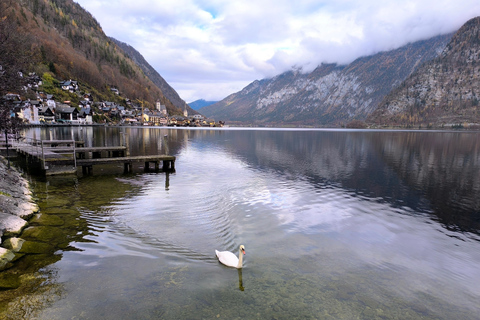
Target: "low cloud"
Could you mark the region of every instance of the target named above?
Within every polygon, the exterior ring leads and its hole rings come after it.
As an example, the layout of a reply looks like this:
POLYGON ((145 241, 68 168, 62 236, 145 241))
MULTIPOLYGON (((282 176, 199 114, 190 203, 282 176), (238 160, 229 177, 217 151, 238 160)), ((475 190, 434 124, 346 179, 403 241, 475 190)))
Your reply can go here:
POLYGON ((386 0, 381 2, 370 0, 359 1, 347 0, 301 0, 293 2, 288 0, 225 1, 217 0, 165 0, 153 2, 146 0, 131 1, 127 0, 76 0, 79 4, 94 15, 107 35, 129 44, 138 50, 149 62, 179 93, 184 100, 191 101, 202 98, 209 100, 220 100, 232 93, 237 92, 254 80, 277 75, 295 66, 307 71, 324 62, 346 64, 359 57, 397 48, 408 43, 455 31, 471 18, 480 15, 480 2, 476 0, 432 0, 408 1, 386 0))

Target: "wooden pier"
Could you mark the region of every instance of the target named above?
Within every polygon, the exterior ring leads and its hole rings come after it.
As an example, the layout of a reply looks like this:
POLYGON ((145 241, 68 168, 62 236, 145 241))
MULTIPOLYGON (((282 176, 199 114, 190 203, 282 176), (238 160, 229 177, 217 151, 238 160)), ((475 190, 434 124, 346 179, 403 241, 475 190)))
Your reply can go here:
POLYGON ((134 162, 143 162, 145 165, 145 171, 150 171, 152 163, 155 171, 162 171, 175 172, 175 156, 167 155, 152 155, 130 156, 128 148, 124 146, 84 147, 84 141, 64 140, 39 140, 27 139, 23 142, 18 142, 11 144, 17 153, 24 156, 28 162, 34 162, 39 164, 45 175, 68 174, 72 174, 77 172, 77 167, 81 165, 83 174, 92 174, 94 165, 124 163, 124 173, 128 173, 132 172, 134 162))
POLYGON ((146 155, 144 156, 133 156, 123 157, 105 158, 83 159, 77 159, 77 166, 82 166, 82 170, 83 174, 91 174, 93 169, 93 165, 99 164, 124 163, 124 173, 128 173, 132 171, 132 164, 135 162, 145 162, 145 171, 150 171, 150 164, 153 163, 155 171, 159 171, 160 167, 160 162, 163 162, 162 171, 174 171, 175 169, 174 164, 175 160, 175 156, 163 155, 146 155))

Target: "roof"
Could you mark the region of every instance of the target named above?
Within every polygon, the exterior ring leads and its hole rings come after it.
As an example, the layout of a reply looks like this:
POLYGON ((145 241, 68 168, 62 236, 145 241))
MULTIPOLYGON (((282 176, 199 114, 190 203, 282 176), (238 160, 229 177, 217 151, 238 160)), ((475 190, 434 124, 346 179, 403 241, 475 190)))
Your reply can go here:
POLYGON ((82 108, 79 113, 79 115, 84 116, 86 115, 90 115, 91 113, 91 108, 82 108))
POLYGON ((78 111, 75 107, 65 106, 57 106, 55 110, 55 113, 75 113, 73 112, 78 111))

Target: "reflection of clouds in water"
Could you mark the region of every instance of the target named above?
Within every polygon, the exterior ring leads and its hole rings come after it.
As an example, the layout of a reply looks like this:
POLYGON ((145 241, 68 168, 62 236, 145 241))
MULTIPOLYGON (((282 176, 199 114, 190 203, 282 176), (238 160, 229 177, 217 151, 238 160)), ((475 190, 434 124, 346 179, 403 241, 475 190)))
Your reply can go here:
MULTIPOLYGON (((270 213, 277 217, 279 222, 286 227, 288 232, 307 234, 321 233, 344 244, 355 258, 381 268, 393 269, 409 278, 404 281, 415 288, 419 284, 418 291, 424 291, 426 286, 434 290, 438 283, 462 285, 465 291, 475 295, 480 295, 480 283, 472 282, 472 279, 480 279, 480 270, 471 266, 480 265, 480 254, 475 248, 479 242, 457 233, 449 231, 428 216, 414 212, 409 207, 395 208, 388 203, 351 194, 340 188, 333 187, 321 189, 316 189, 311 185, 302 181, 295 181, 295 189, 290 188, 278 177, 269 176, 269 180, 257 181, 244 191, 245 195, 252 194, 248 201, 252 205, 268 207, 270 213), (432 282, 415 281, 419 277, 428 277, 432 282), (465 265, 465 261, 472 262, 465 265)), ((447 289, 444 294, 446 299, 449 294, 447 289)))
MULTIPOLYGON (((455 286, 462 285, 465 291, 480 296, 480 287, 477 279, 476 284, 471 280, 480 278, 480 269, 469 267, 480 264, 480 254, 475 248, 479 243, 468 239, 465 235, 452 232, 458 238, 453 239, 447 230, 427 216, 418 214, 407 208, 393 208, 386 204, 370 201, 366 199, 358 199, 356 205, 358 209, 348 220, 344 221, 335 236, 341 241, 348 245, 352 251, 360 258, 377 267, 393 269, 411 278, 404 280, 414 287, 418 285, 415 279, 420 276, 430 278, 432 283, 421 281, 417 289, 424 291, 427 283, 432 286, 432 291, 440 283, 445 283, 446 288, 454 281, 455 286), (465 261, 471 262, 466 265, 465 261)), ((444 294, 448 296, 448 289, 444 294)))
POLYGON ((255 175, 246 170, 244 164, 237 159, 233 159, 220 149, 213 149, 206 152, 191 145, 178 159, 176 167, 181 174, 173 174, 169 176, 170 183, 168 190, 165 186, 163 174, 158 174, 136 176, 133 185, 143 185, 142 191, 126 201, 120 201, 115 204, 115 220, 138 233, 153 239, 164 247, 174 248, 180 254, 187 250, 197 252, 202 259, 212 252, 213 248, 222 249, 231 249, 237 246, 238 239, 238 222, 232 212, 236 204, 235 200, 239 190, 244 190, 244 179, 249 182, 255 175), (182 165, 188 166, 188 170, 181 171, 182 165), (214 175, 215 179, 210 179, 210 175, 214 175), (204 162, 208 162, 209 166, 205 166, 204 162), (211 172, 211 168, 215 168, 215 172, 211 172))
MULTIPOLYGON (((420 214, 407 207, 394 207, 389 203, 380 199, 365 197, 332 185, 313 184, 301 176, 292 177, 275 170, 257 170, 219 148, 206 152, 192 145, 178 158, 177 167, 188 166, 188 170, 171 176, 170 187, 167 191, 156 176, 141 176, 146 186, 143 193, 136 200, 132 210, 132 203, 128 203, 128 210, 121 213, 122 220, 139 232, 154 235, 160 241, 166 241, 178 248, 194 249, 206 256, 213 245, 223 244, 228 249, 235 249, 239 240, 262 227, 269 231, 274 230, 275 221, 268 218, 273 216, 286 232, 308 235, 322 234, 338 244, 343 244, 347 254, 376 268, 395 270, 395 274, 405 278, 406 285, 420 292, 437 288, 439 283, 449 286, 453 281, 465 291, 478 296, 480 286, 473 283, 472 279, 480 279, 480 271, 470 266, 480 265, 480 253, 475 253, 475 241, 466 238, 456 239, 450 236, 463 237, 458 233, 449 234, 447 230, 424 214, 420 214), (211 168, 215 168, 214 179, 209 178, 211 168), (155 206, 147 205, 155 200, 155 206), (209 162, 207 167, 201 162, 209 162), (240 220, 247 216, 249 220, 240 220), (422 281, 424 277, 431 281, 422 281)), ((275 235, 265 233, 270 237, 275 235)))
POLYGON ((320 190, 316 189, 310 184, 302 180, 294 181, 290 181, 272 180, 270 176, 269 182, 265 180, 259 191, 260 184, 256 184, 256 196, 253 200, 271 208, 271 212, 277 217, 282 225, 288 226, 288 231, 293 232, 315 233, 321 231, 327 231, 331 229, 337 229, 341 221, 349 218, 352 214, 352 208, 346 205, 350 196, 340 189, 336 188, 327 188, 320 190), (296 184, 293 189, 290 184, 296 184))
POLYGON ((349 208, 341 208, 334 204, 326 202, 327 203, 320 203, 304 204, 300 206, 292 206, 286 210, 284 209, 279 212, 278 216, 282 224, 289 225, 289 231, 293 232, 314 233, 321 231, 326 231, 337 228, 340 223, 351 216, 349 208))

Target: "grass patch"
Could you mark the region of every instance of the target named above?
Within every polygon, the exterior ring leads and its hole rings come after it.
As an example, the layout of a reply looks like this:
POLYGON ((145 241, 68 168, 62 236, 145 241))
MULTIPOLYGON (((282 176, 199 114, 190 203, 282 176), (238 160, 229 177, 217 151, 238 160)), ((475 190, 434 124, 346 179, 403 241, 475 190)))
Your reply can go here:
POLYGON ((11 197, 13 196, 5 192, 1 191, 0 190, 0 195, 9 196, 7 197, 11 197))

